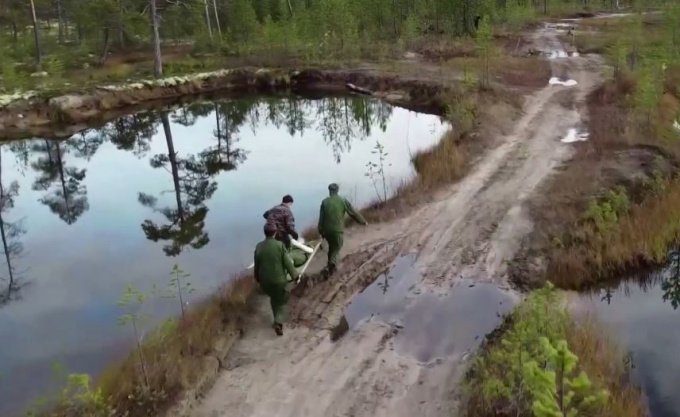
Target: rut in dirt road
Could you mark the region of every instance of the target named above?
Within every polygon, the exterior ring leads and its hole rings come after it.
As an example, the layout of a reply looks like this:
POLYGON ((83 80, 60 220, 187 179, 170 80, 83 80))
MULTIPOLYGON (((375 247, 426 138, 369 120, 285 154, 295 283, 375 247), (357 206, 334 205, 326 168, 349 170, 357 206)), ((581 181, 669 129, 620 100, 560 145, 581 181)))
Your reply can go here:
MULTIPOLYGON (((351 232, 346 240, 355 244, 353 252, 342 261, 341 270, 350 271, 311 289, 293 302, 292 312, 299 325, 277 340, 269 327, 270 317, 264 302, 247 327, 252 330, 234 346, 224 365, 226 369, 213 389, 191 415, 198 417, 341 416, 455 416, 459 381, 467 359, 485 334, 493 330, 519 297, 507 285, 506 262, 514 256, 523 237, 531 231, 532 221, 522 206, 554 169, 569 158, 572 145, 560 143, 569 130, 583 125, 585 96, 598 82, 599 59, 595 57, 576 57, 552 60, 553 76, 577 81, 574 86, 547 85, 527 100, 523 116, 498 146, 487 151, 468 176, 407 218, 351 232), (341 321, 350 331, 336 343, 329 341, 329 330, 341 321), (348 301, 383 272, 381 278, 353 300, 343 321, 348 301)), ((546 27, 532 35, 532 48, 548 51, 562 48, 553 28, 546 27)))

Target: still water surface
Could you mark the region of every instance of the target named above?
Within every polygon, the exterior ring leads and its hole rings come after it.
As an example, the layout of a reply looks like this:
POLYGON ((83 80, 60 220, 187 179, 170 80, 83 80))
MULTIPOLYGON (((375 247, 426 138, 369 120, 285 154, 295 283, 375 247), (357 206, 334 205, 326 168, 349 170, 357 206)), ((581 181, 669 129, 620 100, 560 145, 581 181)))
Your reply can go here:
MULTIPOLYGON (((146 292, 154 285, 164 287, 175 262, 190 273, 196 292, 190 301, 210 292, 250 263, 253 247, 262 237, 263 211, 278 203, 284 194, 293 194, 298 230, 314 224, 329 182, 339 182, 342 193, 360 207, 375 199, 376 193, 365 166, 377 156, 371 152, 379 141, 387 150, 387 179, 392 188, 414 174, 410 155, 435 145, 446 127, 437 117, 419 114, 363 98, 328 98, 314 101, 294 98, 243 99, 196 103, 177 110, 128 115, 99 128, 86 131, 60 142, 37 139, 0 144, 0 218, 9 256, 1 256, 0 286, 0 416, 18 411, 54 387, 52 367, 57 362, 68 372, 96 374, 110 361, 126 354, 130 342, 129 331, 117 325, 120 310, 116 303, 128 284, 146 292), (8 285, 11 271, 14 285, 8 285)), ((149 312, 160 318, 177 313, 177 301, 153 299, 146 305, 149 312)))
POLYGON ((601 289, 591 294, 582 296, 582 301, 594 309, 599 320, 617 336, 623 348, 629 352, 626 362, 630 363, 633 368, 632 373, 637 383, 642 386, 648 398, 653 417, 680 417, 680 397, 677 392, 680 385, 680 356, 677 351, 680 344, 680 267, 680 254, 672 253, 667 267, 648 275, 625 281, 619 285, 601 289))

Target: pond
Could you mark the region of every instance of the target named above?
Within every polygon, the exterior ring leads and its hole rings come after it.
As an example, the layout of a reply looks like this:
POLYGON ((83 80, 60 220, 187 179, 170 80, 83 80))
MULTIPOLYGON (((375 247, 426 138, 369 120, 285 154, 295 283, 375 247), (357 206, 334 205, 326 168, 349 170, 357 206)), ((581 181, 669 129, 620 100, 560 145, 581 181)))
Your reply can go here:
POLYGON ((680 398, 677 391, 680 386, 680 356, 677 351, 680 344, 680 267, 680 253, 671 253, 668 266, 653 273, 625 281, 618 285, 601 289, 591 294, 582 296, 581 301, 594 310, 599 320, 616 336, 622 347, 630 353, 625 360, 632 366, 632 374, 637 383, 642 386, 648 399, 651 412, 654 417, 680 417, 680 398))
MULTIPOLYGON (((60 142, 37 138, 0 144, 0 231, 6 243, 0 268, 0 341, 0 416, 18 412, 58 386, 54 383, 55 365, 64 372, 97 374, 110 362, 128 354, 130 331, 117 325, 121 311, 117 303, 128 284, 147 294, 153 286, 167 289, 171 270, 176 263, 189 273, 195 291, 189 303, 209 293, 250 264, 254 245, 262 238, 263 212, 278 203, 284 194, 293 195, 298 231, 315 224, 321 199, 326 196, 328 183, 339 182, 342 194, 359 207, 376 200, 376 188, 367 172, 367 164, 377 161, 376 144, 384 145, 388 190, 415 175, 410 156, 435 145, 448 126, 437 117, 412 112, 374 100, 356 97, 336 97, 313 100, 290 97, 228 99, 195 103, 182 108, 126 115, 97 129, 86 130, 60 142)), ((178 313, 177 302, 152 295, 144 308, 157 319, 178 313)))

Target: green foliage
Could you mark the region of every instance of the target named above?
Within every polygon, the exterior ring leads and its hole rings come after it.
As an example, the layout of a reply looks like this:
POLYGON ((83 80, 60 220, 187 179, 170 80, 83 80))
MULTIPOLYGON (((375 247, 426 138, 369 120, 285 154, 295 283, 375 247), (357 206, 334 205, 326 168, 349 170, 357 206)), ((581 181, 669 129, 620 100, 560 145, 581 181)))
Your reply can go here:
POLYGON ((469 132, 473 127, 476 119, 478 108, 478 103, 476 97, 464 91, 454 91, 445 98, 446 105, 446 109, 445 113, 455 127, 460 133, 469 132))
POLYGON ((467 394, 481 403, 476 405, 489 412, 502 405, 509 415, 533 415, 537 417, 570 417, 578 415, 597 415, 597 411, 605 404, 607 398, 606 391, 599 390, 584 371, 577 372, 578 358, 570 351, 566 341, 566 329, 573 324, 552 284, 548 283, 546 287, 530 294, 525 301, 516 308, 509 321, 509 326, 502 335, 484 354, 476 359, 468 376, 466 387, 467 394))
POLYGON ((630 202, 626 190, 622 187, 617 187, 613 190, 610 190, 604 198, 599 201, 595 200, 591 201, 585 215, 586 220, 593 223, 599 236, 603 237, 607 237, 609 233, 616 225, 620 217, 628 211, 630 206, 630 202))
POLYGON ((63 74, 65 69, 64 62, 58 57, 53 56, 46 60, 44 66, 44 70, 48 73, 50 77, 59 77, 63 74))
POLYGON ((621 36, 622 37, 617 37, 616 41, 608 48, 606 54, 610 61, 613 62, 614 72, 614 76, 618 78, 622 76, 625 69, 627 65, 627 60, 629 52, 629 45, 626 41, 625 37, 621 36))
POLYGON ((492 43, 493 39, 493 31, 491 26, 489 17, 487 16, 481 19, 478 30, 476 34, 476 48, 482 61, 481 65, 480 83, 482 88, 488 88, 490 84, 490 63, 493 45, 492 43))
POLYGON ((637 85, 633 98, 635 108, 639 110, 642 114, 646 116, 646 120, 647 128, 651 130, 652 120, 663 92, 664 71, 662 66, 658 66, 651 63, 646 63, 638 70, 637 85))
MULTIPOLYGON (((107 401, 100 388, 92 388, 91 377, 86 374, 67 374, 63 380, 63 386, 55 397, 46 397, 42 402, 41 407, 49 403, 54 404, 49 412, 42 412, 31 410, 26 413, 27 417, 36 417, 41 416, 48 417, 112 417, 116 415, 115 410, 108 405, 107 401)), ((61 368, 57 372, 62 373, 61 368)))
POLYGON ((661 172, 656 169, 653 173, 652 177, 648 179, 644 182, 644 186, 647 191, 656 196, 661 196, 667 188, 667 184, 666 180, 661 172))
POLYGON ((247 0, 233 0, 230 4, 229 24, 230 22, 229 30, 234 40, 241 41, 247 40, 252 37, 256 36, 259 31, 259 22, 258 24, 256 13, 251 2, 247 0))
POLYGON ((524 364, 523 375, 527 390, 533 399, 532 410, 535 417, 573 417, 584 414, 596 415, 597 411, 606 404, 608 394, 606 390, 599 390, 595 389, 587 374, 582 371, 577 376, 573 376, 579 358, 570 351, 566 340, 559 340, 555 347, 547 337, 540 337, 540 344, 542 354, 546 359, 545 365, 539 363, 535 360, 531 360, 524 364))
POLYGON ((20 81, 20 77, 17 71, 14 63, 3 60, 0 64, 0 69, 2 77, 2 89, 7 92, 10 92, 16 89, 21 85, 20 81))

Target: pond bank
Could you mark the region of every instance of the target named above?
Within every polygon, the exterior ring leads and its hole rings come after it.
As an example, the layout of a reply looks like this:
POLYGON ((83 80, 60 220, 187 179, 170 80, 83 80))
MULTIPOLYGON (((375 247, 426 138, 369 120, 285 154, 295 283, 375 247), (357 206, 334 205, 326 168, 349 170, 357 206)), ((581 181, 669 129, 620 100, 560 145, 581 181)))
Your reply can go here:
POLYGON ((376 68, 368 68, 361 70, 297 70, 241 68, 177 77, 98 87, 92 91, 75 93, 53 97, 41 97, 37 95, 27 99, 18 99, 0 108, 0 138, 9 139, 37 136, 54 138, 67 137, 89 125, 97 124, 101 125, 124 114, 154 106, 171 104, 187 97, 209 94, 240 93, 268 93, 298 90, 323 94, 358 91, 347 86, 361 87, 363 93, 411 110, 433 114, 443 114, 446 104, 442 97, 448 89, 441 81, 385 75, 376 68))

